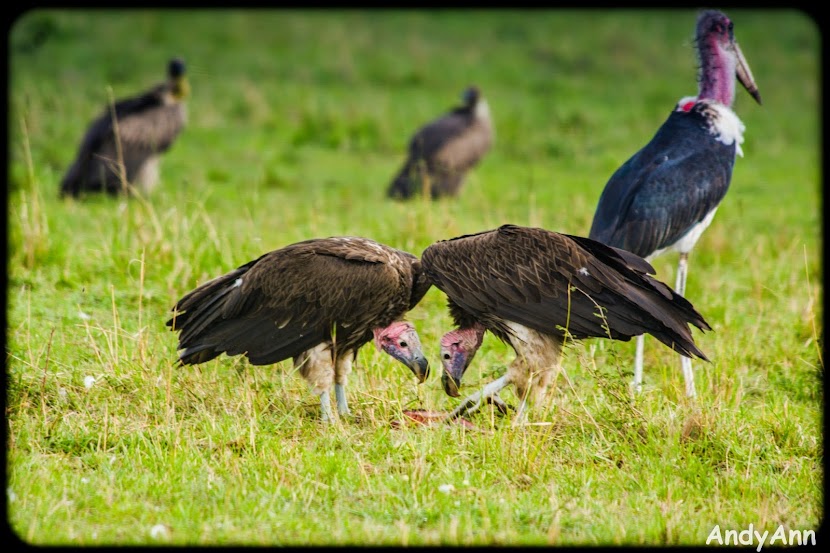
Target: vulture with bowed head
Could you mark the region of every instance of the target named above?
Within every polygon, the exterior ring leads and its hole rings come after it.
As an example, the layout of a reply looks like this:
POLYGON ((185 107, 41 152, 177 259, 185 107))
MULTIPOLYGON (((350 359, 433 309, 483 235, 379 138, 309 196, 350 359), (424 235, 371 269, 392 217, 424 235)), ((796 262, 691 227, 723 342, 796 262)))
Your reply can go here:
POLYGON ((359 347, 374 339, 376 347, 406 365, 422 383, 429 374, 428 363, 422 352, 419 337, 413 325, 402 319, 425 295, 430 286, 418 257, 365 238, 344 236, 305 240, 268 253, 224 275, 204 283, 180 299, 173 308, 174 315, 166 324, 179 333, 178 349, 180 364, 202 364, 224 353, 231 356, 244 354, 253 365, 269 365, 292 357, 295 366, 320 398, 323 421, 333 419, 329 392, 333 383, 339 415, 350 414, 344 389, 359 347))
POLYGON ((458 397, 460 384, 487 331, 511 346, 517 355, 505 374, 468 398, 448 416, 449 420, 478 409, 485 399, 504 407, 498 392, 513 383, 520 401, 514 422, 519 423, 526 419, 527 405, 540 399, 559 370, 564 340, 601 337, 623 341, 644 333, 650 333, 674 351, 706 360, 704 353, 695 345, 689 324, 706 331, 711 328, 692 305, 668 286, 650 276, 655 271, 645 260, 635 255, 586 238, 561 234, 543 229, 504 225, 497 229, 438 242, 428 247, 421 256, 423 268, 432 283, 447 295, 449 311, 457 327, 441 338, 442 380, 445 393, 458 397))

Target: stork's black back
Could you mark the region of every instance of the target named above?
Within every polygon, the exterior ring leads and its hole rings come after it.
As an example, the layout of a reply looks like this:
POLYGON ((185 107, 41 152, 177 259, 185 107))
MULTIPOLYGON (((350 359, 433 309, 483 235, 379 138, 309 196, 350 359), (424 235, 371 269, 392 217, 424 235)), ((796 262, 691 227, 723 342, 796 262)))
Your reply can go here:
POLYGON ((689 111, 673 111, 649 143, 618 168, 608 181, 601 195, 589 235, 591 239, 646 257, 675 243, 719 205, 728 190, 735 159, 736 143, 726 144, 715 139, 708 129, 707 119, 700 112, 705 106, 699 105, 689 111))

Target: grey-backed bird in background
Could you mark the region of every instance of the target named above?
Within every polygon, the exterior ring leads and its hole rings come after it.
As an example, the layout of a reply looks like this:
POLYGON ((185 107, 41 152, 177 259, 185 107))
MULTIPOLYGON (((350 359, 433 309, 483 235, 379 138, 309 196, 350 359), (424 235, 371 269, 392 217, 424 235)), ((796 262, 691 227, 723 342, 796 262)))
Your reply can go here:
MULTIPOLYGON (((736 154, 741 155, 744 126, 731 108, 735 97, 735 78, 739 81, 760 105, 761 98, 748 65, 734 37, 732 20, 719 11, 710 10, 700 13, 696 29, 696 44, 700 64, 698 96, 682 98, 650 142, 621 166, 610 178, 598 202, 589 237, 615 247, 627 250, 650 260, 667 251, 676 251, 680 254, 675 290, 685 296, 688 254, 712 220, 729 186, 736 154)), ((643 364, 643 335, 637 341, 633 384, 637 391, 641 389, 643 364)), ((681 361, 687 396, 695 396, 694 378, 690 359, 684 355, 681 361)))
POLYGON ((320 398, 323 421, 332 420, 329 390, 334 383, 338 411, 342 416, 349 413, 345 392, 346 381, 360 346, 374 339, 376 346, 408 367, 422 383, 429 374, 428 363, 422 352, 419 337, 412 324, 403 320, 404 315, 420 301, 431 285, 415 256, 368 239, 356 237, 332 237, 302 241, 268 253, 226 274, 201 285, 180 299, 173 308, 174 316, 166 324, 179 333, 179 360, 183 364, 204 363, 224 353, 230 356, 244 354, 254 366, 272 364, 290 358, 320 398))
POLYGON ((128 186, 136 186, 147 194, 156 184, 159 177, 159 156, 169 149, 184 127, 186 120, 186 107, 184 101, 190 90, 183 61, 177 58, 169 61, 166 81, 137 96, 119 100, 104 109, 102 114, 91 123, 82 141, 75 160, 69 168, 60 185, 60 196, 78 196, 86 192, 106 192, 113 195, 127 190, 128 186))
POLYGON ((560 368, 564 340, 598 337, 626 341, 635 336, 650 333, 675 351, 705 359, 703 352, 695 345, 689 324, 706 331, 711 328, 692 305, 668 286, 650 276, 654 271, 650 264, 638 256, 586 238, 561 234, 542 229, 505 225, 497 229, 438 242, 428 247, 421 256, 424 270, 433 284, 447 295, 449 311, 457 327, 441 338, 442 381, 446 394, 457 396, 462 377, 488 330, 515 350, 516 356, 504 375, 468 398, 450 414, 449 419, 474 411, 488 398, 503 406, 498 394, 506 385, 515 384, 520 403, 515 422, 521 422, 526 415, 528 401, 535 402, 543 395, 560 368))
POLYGON ((408 156, 402 168, 388 188, 388 196, 397 199, 407 199, 421 192, 434 198, 458 195, 468 171, 477 164, 490 149, 494 139, 494 128, 487 102, 477 86, 470 86, 462 93, 463 105, 420 128, 410 140, 408 156))

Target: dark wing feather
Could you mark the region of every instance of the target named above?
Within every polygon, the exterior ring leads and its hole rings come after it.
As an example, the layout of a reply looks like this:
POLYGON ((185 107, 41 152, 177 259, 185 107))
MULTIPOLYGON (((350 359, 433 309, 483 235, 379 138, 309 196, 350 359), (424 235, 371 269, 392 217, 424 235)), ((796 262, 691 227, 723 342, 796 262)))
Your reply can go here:
POLYGON ((433 244, 421 255, 426 271, 437 287, 446 293, 455 308, 465 313, 456 324, 469 323, 469 316, 482 323, 502 339, 509 341, 509 331, 502 321, 511 321, 536 330, 562 336, 566 332, 574 338, 601 337, 623 340, 648 332, 683 354, 705 358, 692 339, 688 323, 708 330, 708 325, 689 303, 643 271, 651 266, 616 250, 587 239, 575 240, 568 236, 544 230, 506 225, 496 230, 433 244))
POLYGON ((144 163, 152 155, 167 150, 183 128, 185 123, 184 106, 180 104, 164 105, 162 97, 168 85, 163 83, 140 95, 116 101, 112 110, 108 107, 91 123, 81 142, 77 155, 61 182, 61 194, 77 195, 83 190, 118 190, 120 186, 117 164, 119 157, 114 135, 113 110, 117 121, 126 179, 132 181, 144 163))
POLYGON ((388 194, 393 197, 408 198, 419 191, 425 172, 438 181, 431 183, 436 192, 445 193, 455 189, 463 176, 463 172, 478 161, 489 146, 489 141, 475 139, 471 142, 464 140, 466 132, 475 125, 472 109, 464 107, 454 110, 420 128, 410 140, 407 158, 403 166, 391 183, 388 194))
POLYGON ((167 324, 181 333, 179 339, 180 358, 183 363, 201 363, 224 352, 230 355, 245 354, 253 364, 270 364, 295 356, 325 341, 334 340, 336 351, 353 351, 371 339, 373 328, 389 325, 407 311, 412 299, 412 280, 411 263, 396 250, 361 238, 328 238, 301 242, 267 254, 199 287, 182 298, 174 307, 175 315, 167 324))
POLYGON ((618 169, 609 180, 601 195, 589 235, 593 239, 646 257, 658 250, 672 245, 717 207, 727 192, 735 159, 735 144, 727 145, 717 141, 709 132, 702 116, 694 111, 689 113, 674 111, 649 143, 618 169))

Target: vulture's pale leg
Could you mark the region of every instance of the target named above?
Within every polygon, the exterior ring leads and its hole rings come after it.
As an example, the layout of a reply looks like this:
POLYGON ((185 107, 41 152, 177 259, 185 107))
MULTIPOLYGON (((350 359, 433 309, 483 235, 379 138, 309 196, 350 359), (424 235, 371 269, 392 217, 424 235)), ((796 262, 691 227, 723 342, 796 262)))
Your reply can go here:
MULTIPOLYGON (((681 253, 678 262, 678 272, 676 282, 675 291, 680 295, 685 297, 685 292, 688 269, 688 253, 681 253)), ((687 397, 693 397, 696 395, 694 383, 694 374, 692 370, 691 361, 690 357, 681 356, 681 365, 685 383, 686 393, 687 397)))
POLYGON ((349 415, 350 413, 345 392, 345 387, 348 375, 352 369, 352 364, 353 354, 349 351, 338 357, 335 363, 335 396, 339 415, 349 415))
POLYGON ((643 369, 644 337, 644 334, 636 336, 635 364, 634 371, 634 378, 632 383, 634 390, 638 393, 642 391, 643 369))
POLYGON ((333 421, 333 412, 331 406, 330 395, 327 389, 319 393, 321 405, 321 413, 322 411, 321 420, 324 422, 329 423, 333 421))
POLYGON ((335 394, 338 412, 342 416, 351 414, 347 403, 345 391, 345 387, 337 382, 334 387, 335 389, 335 394))
MULTIPOLYGON (((446 420, 452 420, 463 414, 471 414, 478 410, 481 406, 483 401, 487 398, 495 398, 499 392, 510 383, 506 375, 488 384, 481 390, 470 396, 466 399, 452 412, 447 416, 446 420)), ((498 403, 501 399, 501 398, 494 400, 498 403)))
POLYGON ((330 422, 333 418, 329 391, 335 378, 335 370, 331 357, 330 344, 322 343, 294 357, 294 365, 312 388, 312 392, 320 397, 323 421, 330 422))
POLYGON ((490 400, 503 415, 509 412, 510 407, 507 403, 502 400, 498 394, 497 394, 488 398, 484 398, 490 400))
POLYGON ((520 401, 518 406, 517 411, 512 424, 514 426, 519 426, 525 423, 527 419, 527 396, 520 401))

